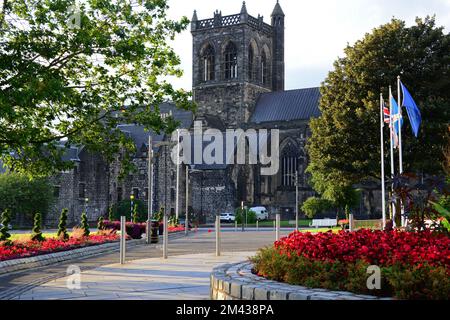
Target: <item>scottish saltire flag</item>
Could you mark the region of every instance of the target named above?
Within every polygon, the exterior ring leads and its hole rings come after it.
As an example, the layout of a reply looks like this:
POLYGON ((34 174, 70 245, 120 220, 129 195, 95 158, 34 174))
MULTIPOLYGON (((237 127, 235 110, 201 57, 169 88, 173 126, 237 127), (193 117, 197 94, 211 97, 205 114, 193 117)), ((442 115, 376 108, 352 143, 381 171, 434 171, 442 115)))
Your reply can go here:
POLYGON ((403 84, 404 83, 400 82, 402 88, 403 94, 403 101, 402 105, 406 107, 406 108, 411 125, 413 132, 417 139, 422 119, 420 111, 414 100, 407 89, 403 84))
POLYGON ((391 106, 391 126, 393 126, 392 134, 393 136, 392 138, 394 142, 394 145, 397 149, 399 146, 399 133, 403 124, 403 120, 400 111, 399 107, 395 99, 391 96, 390 100, 391 106))

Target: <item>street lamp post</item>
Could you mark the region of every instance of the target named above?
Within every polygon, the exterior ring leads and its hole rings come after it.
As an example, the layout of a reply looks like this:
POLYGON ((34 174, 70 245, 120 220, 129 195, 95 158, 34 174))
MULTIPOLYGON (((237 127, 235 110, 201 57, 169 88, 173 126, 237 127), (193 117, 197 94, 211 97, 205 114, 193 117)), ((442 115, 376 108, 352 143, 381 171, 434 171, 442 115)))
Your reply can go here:
POLYGON ((87 209, 89 201, 89 198, 85 198, 85 214, 87 219, 88 214, 87 209))
POLYGON ((189 168, 186 164, 186 178, 185 176, 186 182, 185 188, 186 190, 186 197, 185 204, 186 202, 185 209, 185 233, 186 237, 188 235, 189 223, 189 168))
POLYGON ((153 156, 152 137, 153 136, 149 135, 148 146, 148 195, 147 193, 148 201, 148 208, 147 231, 147 244, 151 244, 151 228, 153 211, 153 156))
POLYGON ((179 218, 179 190, 180 170, 179 158, 180 150, 180 133, 178 128, 177 131, 177 155, 176 159, 177 163, 176 164, 176 203, 175 214, 177 221, 179 218))
POLYGON ((242 228, 242 232, 245 232, 244 221, 244 216, 243 218, 244 212, 244 201, 242 201, 241 204, 241 218, 242 228))
POLYGON ((134 198, 135 198, 133 194, 131 196, 130 194, 131 208, 130 212, 131 216, 131 220, 129 221, 133 222, 133 214, 134 198))
POLYGON ((296 192, 295 211, 295 230, 298 231, 299 229, 299 200, 298 202, 299 194, 299 186, 298 171, 296 171, 294 176, 292 173, 285 176, 294 177, 295 181, 296 192))

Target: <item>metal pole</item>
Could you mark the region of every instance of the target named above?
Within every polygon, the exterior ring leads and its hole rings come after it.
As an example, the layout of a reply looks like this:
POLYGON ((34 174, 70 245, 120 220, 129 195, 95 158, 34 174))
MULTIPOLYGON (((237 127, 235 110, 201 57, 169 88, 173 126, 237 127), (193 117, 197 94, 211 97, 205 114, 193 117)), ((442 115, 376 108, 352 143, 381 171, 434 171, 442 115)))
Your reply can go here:
POLYGON ((276 241, 279 241, 280 239, 280 214, 278 214, 280 213, 276 214, 276 241))
POLYGON ((189 168, 186 164, 186 197, 185 204, 186 202, 185 213, 185 234, 187 237, 189 230, 189 168))
MULTIPOLYGON (((394 154, 394 146, 393 142, 394 132, 394 124, 392 111, 393 111, 391 100, 392 96, 392 90, 391 86, 389 86, 389 90, 390 108, 390 126, 391 138, 390 136, 391 144, 390 142, 391 153, 390 158, 391 156, 391 179, 393 179, 395 175, 394 154)), ((393 227, 396 227, 395 218, 395 213, 396 209, 394 203, 392 203, 392 215, 393 227)), ((393 185, 392 183, 392 195, 394 194, 393 185)))
POLYGON ((259 220, 257 220, 256 223, 256 228, 258 232, 259 230, 259 220))
POLYGON ((151 244, 151 223, 153 212, 152 213, 153 207, 153 167, 152 163, 153 159, 152 138, 153 137, 149 136, 148 145, 148 195, 147 193, 148 201, 148 209, 147 230, 147 244, 151 244))
POLYGON ((383 95, 381 92, 380 97, 380 121, 381 130, 380 128, 381 134, 381 174, 382 196, 382 212, 383 230, 385 229, 386 225, 386 201, 385 196, 386 198, 385 185, 385 180, 384 159, 384 109, 383 111, 384 104, 383 95))
POLYGON ((235 222, 235 232, 237 232, 238 226, 236 219, 235 222))
POLYGON ((220 217, 218 214, 216 217, 216 221, 215 225, 216 229, 216 255, 218 258, 221 254, 220 245, 220 231, 221 233, 220 217))
POLYGON ((242 232, 246 231, 245 230, 244 225, 244 216, 243 218, 244 210, 244 203, 242 200, 241 205, 241 216, 242 232))
POLYGON ((125 264, 126 254, 126 218, 125 216, 121 216, 120 224, 121 226, 120 246, 120 264, 125 264))
POLYGON ((166 209, 164 207, 164 216, 163 221, 164 225, 163 240, 163 259, 168 259, 168 218, 166 213, 166 209))
MULTIPOLYGON (((398 100, 398 104, 400 117, 399 124, 399 174, 403 174, 403 158, 402 137, 402 109, 401 96, 400 85, 401 79, 399 75, 397 79, 398 100)), ((401 213, 401 226, 403 227, 405 226, 404 207, 402 202, 400 199, 401 213)))
POLYGON ((180 178, 179 171, 180 166, 179 162, 180 144, 179 139, 180 141, 179 129, 177 129, 177 153, 176 162, 177 160, 176 167, 176 205, 175 212, 176 218, 178 221, 179 217, 179 182, 180 178))
POLYGON ((299 227, 299 211, 298 213, 299 207, 298 198, 299 194, 298 185, 298 171, 296 171, 295 175, 296 193, 296 231, 298 231, 299 227))
POLYGON ((349 214, 349 229, 351 233, 353 230, 354 219, 353 218, 353 214, 349 214))

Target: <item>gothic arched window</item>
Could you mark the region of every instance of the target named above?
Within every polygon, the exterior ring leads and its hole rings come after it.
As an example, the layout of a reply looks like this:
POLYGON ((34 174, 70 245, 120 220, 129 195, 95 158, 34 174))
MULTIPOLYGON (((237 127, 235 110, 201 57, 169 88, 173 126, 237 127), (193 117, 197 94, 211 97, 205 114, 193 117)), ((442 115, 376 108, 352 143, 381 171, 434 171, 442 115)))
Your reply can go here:
POLYGON ((225 48, 224 57, 225 64, 224 68, 225 74, 225 79, 236 79, 238 76, 238 72, 237 53, 237 49, 234 43, 230 42, 225 48))
POLYGON ((261 61, 261 82, 264 84, 268 84, 268 65, 267 56, 265 52, 265 51, 262 52, 261 61))
POLYGON ((298 149, 294 143, 290 141, 284 148, 282 152, 281 162, 282 182, 282 186, 287 187, 295 187, 295 175, 299 168, 299 156, 300 154, 298 149))
POLYGON ((210 45, 208 45, 203 51, 201 58, 201 65, 202 71, 201 76, 203 81, 210 81, 215 79, 215 53, 214 48, 210 45))
POLYGON ((255 76, 254 60, 254 53, 253 46, 251 45, 249 46, 248 55, 248 74, 249 80, 254 80, 255 76))

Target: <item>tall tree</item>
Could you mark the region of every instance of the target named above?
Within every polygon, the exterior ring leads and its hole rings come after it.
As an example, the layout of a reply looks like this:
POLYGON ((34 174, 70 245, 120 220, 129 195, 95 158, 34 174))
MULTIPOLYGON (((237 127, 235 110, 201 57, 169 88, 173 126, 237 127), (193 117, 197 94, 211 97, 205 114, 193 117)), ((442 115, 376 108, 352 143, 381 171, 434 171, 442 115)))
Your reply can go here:
POLYGON ((61 155, 70 144, 82 145, 94 152, 99 152, 110 162, 118 152, 125 150, 123 170, 130 169, 130 157, 136 149, 132 141, 117 128, 118 123, 135 123, 156 131, 171 132, 177 125, 172 118, 161 119, 158 107, 163 101, 172 100, 180 109, 193 109, 189 99, 190 93, 174 89, 168 82, 168 78, 181 76, 182 72, 178 67, 180 60, 168 43, 189 24, 186 16, 176 22, 167 18, 167 0, 81 0, 4 0, 0 18, 0 159, 16 171, 37 175, 45 175, 71 166, 71 162, 62 162, 61 155), (61 139, 68 140, 62 144, 61 139))
MULTIPOLYGON (((423 121, 418 139, 414 137, 406 114, 402 133, 405 171, 433 174, 442 172, 443 150, 448 138, 447 126, 450 119, 450 35, 444 33, 443 28, 436 27, 434 18, 427 17, 423 20, 418 18, 415 25, 406 28, 405 22, 394 19, 390 22, 375 29, 361 40, 345 49, 345 56, 334 63, 334 70, 329 73, 321 88, 320 117, 311 121, 312 136, 307 145, 311 161, 308 170, 312 176, 312 184, 320 194, 344 194, 352 185, 368 179, 380 179, 380 128, 379 101, 380 89, 388 99, 388 86, 392 84, 395 98, 397 76, 400 75, 420 107, 423 121)), ((387 138, 384 145, 387 154, 389 142, 387 138)), ((385 138, 390 136, 386 125, 385 138)))

